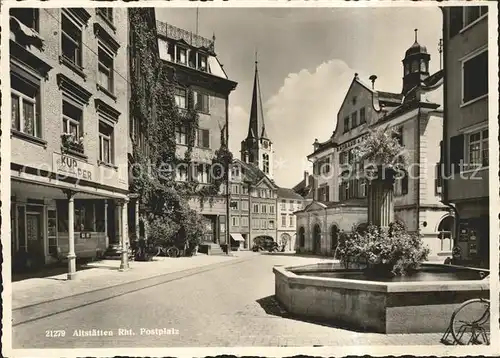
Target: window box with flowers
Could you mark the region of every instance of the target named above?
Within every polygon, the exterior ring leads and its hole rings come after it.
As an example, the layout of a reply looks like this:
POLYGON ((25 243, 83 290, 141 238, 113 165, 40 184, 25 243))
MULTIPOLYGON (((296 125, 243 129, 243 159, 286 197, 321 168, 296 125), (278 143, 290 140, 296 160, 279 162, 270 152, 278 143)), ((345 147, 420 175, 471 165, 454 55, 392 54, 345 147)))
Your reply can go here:
POLYGON ((68 153, 77 154, 81 156, 83 156, 84 152, 83 140, 83 136, 79 137, 80 138, 76 137, 74 133, 63 133, 61 136, 62 145, 61 150, 64 152, 68 153))

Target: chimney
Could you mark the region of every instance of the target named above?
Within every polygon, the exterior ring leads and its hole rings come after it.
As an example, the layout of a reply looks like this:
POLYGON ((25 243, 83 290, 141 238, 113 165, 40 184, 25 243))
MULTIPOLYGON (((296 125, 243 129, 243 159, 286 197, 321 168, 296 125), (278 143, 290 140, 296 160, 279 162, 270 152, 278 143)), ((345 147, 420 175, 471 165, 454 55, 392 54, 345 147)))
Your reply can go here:
POLYGON ((371 75, 369 78, 372 84, 372 89, 374 89, 374 85, 377 78, 377 76, 375 75, 371 75))
POLYGON ((304 171, 304 179, 305 187, 306 189, 309 185, 309 173, 308 171, 304 171))

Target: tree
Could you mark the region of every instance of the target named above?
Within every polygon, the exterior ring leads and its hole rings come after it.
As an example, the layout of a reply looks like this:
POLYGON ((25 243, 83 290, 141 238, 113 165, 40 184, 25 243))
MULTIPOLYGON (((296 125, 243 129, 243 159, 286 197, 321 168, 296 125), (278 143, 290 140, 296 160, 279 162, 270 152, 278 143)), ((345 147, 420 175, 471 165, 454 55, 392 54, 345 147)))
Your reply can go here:
MULTIPOLYGON (((144 211, 140 216, 141 221, 148 229, 149 239, 180 246, 187 240, 194 243, 202 237, 204 228, 203 217, 189 207, 188 201, 195 196, 203 200, 207 197, 212 198, 219 195, 221 180, 214 180, 209 186, 199 185, 194 178, 190 177, 187 183, 180 183, 175 180, 176 168, 180 163, 188 166, 199 165, 192 162, 191 156, 199 119, 194 104, 194 94, 191 88, 187 88, 188 97, 187 110, 179 110, 175 104, 174 91, 177 81, 174 69, 160 59, 158 53, 156 27, 150 9, 130 8, 131 54, 134 59, 131 63, 132 92, 130 107, 132 115, 139 124, 140 132, 144 137, 144 142, 137 134, 133 140, 133 163, 130 169, 134 179, 129 190, 138 194, 144 211), (186 128, 187 148, 183 156, 178 156, 175 130, 180 127, 186 128)), ((211 161, 217 162, 225 159, 230 153, 224 143, 211 161)))

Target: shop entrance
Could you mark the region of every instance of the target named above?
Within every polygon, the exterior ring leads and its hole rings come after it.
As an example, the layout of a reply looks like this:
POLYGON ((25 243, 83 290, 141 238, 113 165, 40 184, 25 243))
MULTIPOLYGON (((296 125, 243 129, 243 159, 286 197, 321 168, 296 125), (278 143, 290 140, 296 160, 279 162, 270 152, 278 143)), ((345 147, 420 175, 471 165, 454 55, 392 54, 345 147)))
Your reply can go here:
POLYGON ((41 214, 36 212, 26 212, 26 224, 27 252, 35 256, 43 262, 44 258, 43 235, 42 225, 41 214))

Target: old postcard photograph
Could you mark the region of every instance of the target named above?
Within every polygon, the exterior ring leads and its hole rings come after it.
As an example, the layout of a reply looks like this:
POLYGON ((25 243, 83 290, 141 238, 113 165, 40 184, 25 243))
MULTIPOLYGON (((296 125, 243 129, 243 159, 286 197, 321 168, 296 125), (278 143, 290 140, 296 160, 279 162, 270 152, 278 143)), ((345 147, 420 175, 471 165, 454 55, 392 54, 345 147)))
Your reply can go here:
POLYGON ((296 2, 120 2, 76 1, 72 3, 4 1, 1 8, 1 105, 2 123, 1 154, 3 317, 3 356, 202 356, 220 354, 279 356, 310 354, 316 356, 426 354, 438 356, 499 353, 499 186, 497 5, 486 1, 425 3, 405 2, 348 3, 296 2))

